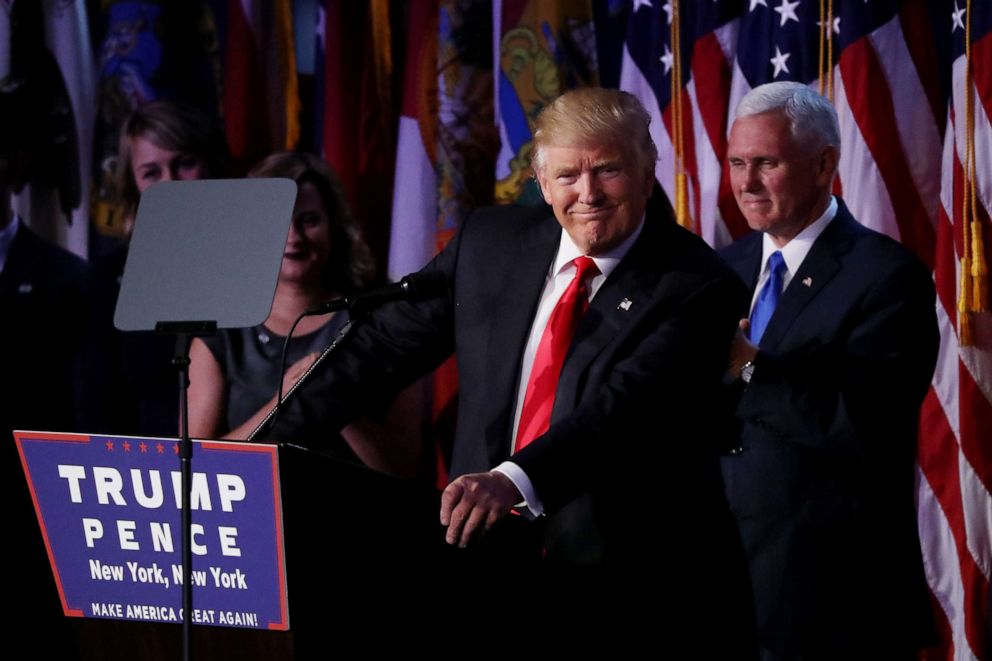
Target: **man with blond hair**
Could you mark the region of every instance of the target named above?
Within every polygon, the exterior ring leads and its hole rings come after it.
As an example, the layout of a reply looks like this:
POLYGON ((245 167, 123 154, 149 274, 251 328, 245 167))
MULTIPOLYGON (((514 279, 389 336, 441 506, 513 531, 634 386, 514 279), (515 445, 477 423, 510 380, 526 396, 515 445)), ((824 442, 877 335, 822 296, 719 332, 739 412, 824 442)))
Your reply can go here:
MULTIPOLYGON (((369 404, 398 391, 454 354, 458 363, 460 394, 450 482, 442 496, 440 517, 450 545, 466 546, 514 509, 544 527, 543 558, 553 589, 553 607, 539 606, 541 617, 617 622, 670 640, 676 634, 717 658, 738 658, 751 624, 743 555, 722 492, 716 449, 724 417, 718 401, 725 353, 746 302, 743 286, 698 237, 675 224, 667 211, 651 204, 656 150, 648 131, 649 117, 634 96, 617 90, 585 89, 566 93, 550 104, 535 122, 534 176, 549 206, 488 208, 473 213, 453 240, 424 270, 444 274, 446 294, 423 304, 403 302, 384 307, 343 347, 343 355, 323 374, 320 394, 330 415, 343 424, 369 404)), ((520 583, 490 586, 495 592, 520 590, 520 583)), ((518 599, 506 624, 528 608, 518 599)))

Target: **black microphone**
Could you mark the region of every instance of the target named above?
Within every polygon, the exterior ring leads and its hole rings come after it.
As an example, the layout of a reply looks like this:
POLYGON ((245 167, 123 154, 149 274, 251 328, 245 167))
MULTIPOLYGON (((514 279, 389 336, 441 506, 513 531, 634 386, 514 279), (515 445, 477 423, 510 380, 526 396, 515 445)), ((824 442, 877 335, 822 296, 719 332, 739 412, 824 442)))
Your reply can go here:
POLYGON ((396 300, 404 300, 419 301, 437 297, 445 293, 447 284, 444 274, 436 271, 412 273, 404 277, 398 282, 349 297, 335 299, 306 310, 305 315, 318 315, 345 309, 355 312, 363 312, 368 311, 384 303, 396 300))

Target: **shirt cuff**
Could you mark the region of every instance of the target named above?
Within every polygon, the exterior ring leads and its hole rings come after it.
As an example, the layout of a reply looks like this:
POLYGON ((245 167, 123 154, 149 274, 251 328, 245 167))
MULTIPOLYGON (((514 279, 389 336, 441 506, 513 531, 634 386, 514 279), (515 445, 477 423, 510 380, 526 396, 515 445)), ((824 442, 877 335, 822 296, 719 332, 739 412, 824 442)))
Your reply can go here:
POLYGON ((529 518, 537 518, 544 513, 543 503, 537 495, 529 478, 523 470, 516 464, 510 461, 505 461, 492 470, 507 476, 521 494, 523 500, 515 506, 520 512, 529 518))

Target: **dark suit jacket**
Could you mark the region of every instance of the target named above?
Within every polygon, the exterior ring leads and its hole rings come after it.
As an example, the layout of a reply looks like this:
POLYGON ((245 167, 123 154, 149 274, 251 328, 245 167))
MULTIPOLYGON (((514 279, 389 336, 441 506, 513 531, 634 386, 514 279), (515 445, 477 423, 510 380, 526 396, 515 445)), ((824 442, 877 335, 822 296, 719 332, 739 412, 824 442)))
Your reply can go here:
POLYGON ((63 614, 17 451, 10 432, 14 428, 51 431, 74 431, 72 397, 74 363, 79 350, 88 302, 88 269, 84 261, 68 252, 37 237, 21 220, 0 276, 0 308, 4 317, 0 327, 0 346, 3 352, 3 368, 0 380, 0 443, 3 468, 3 500, 7 514, 5 528, 8 539, 11 566, 16 567, 7 585, 8 593, 17 595, 19 613, 30 613, 34 623, 46 630, 48 637, 39 641, 40 648, 55 653, 58 658, 70 658, 71 632, 63 614))
MULTIPOLYGON (((559 566, 599 567, 631 592, 681 603, 678 619, 685 624, 723 622, 726 639, 709 641, 722 646, 749 625, 746 573, 737 536, 722 492, 716 448, 722 415, 715 403, 731 336, 747 300, 743 286, 699 238, 650 211, 641 236, 592 300, 561 372, 550 430, 513 458, 531 479, 550 516, 546 558, 559 566)), ((459 374, 459 405, 451 475, 487 471, 509 457, 521 357, 544 283, 562 232, 547 206, 538 209, 496 208, 481 210, 465 222, 459 234, 425 270, 442 272, 449 289, 443 297, 419 304, 401 303, 384 307, 342 347, 342 354, 269 433, 277 439, 291 435, 294 415, 312 419, 324 413, 341 425, 360 414, 365 402, 380 401, 434 368, 454 352, 459 374)), ((612 602, 610 608, 629 606, 631 602, 612 602)))
MULTIPOLYGON (((898 243, 857 223, 841 201, 837 216, 820 236, 786 289, 761 341, 752 380, 744 389, 737 411, 741 427, 739 448, 722 460, 729 501, 738 521, 751 567, 761 644, 782 654, 865 653, 911 649, 931 628, 915 512, 914 468, 918 414, 934 369, 938 342, 934 288, 927 268, 898 243)), ((758 277, 762 250, 762 234, 754 232, 721 254, 753 291, 758 277)))
POLYGON ((0 330, 0 344, 5 354, 4 378, 0 380, 0 426, 5 434, 15 426, 20 428, 59 431, 73 431, 72 378, 75 358, 80 346, 88 306, 89 286, 88 268, 82 259, 37 237, 22 220, 10 248, 0 279, 0 307, 5 315, 0 330))

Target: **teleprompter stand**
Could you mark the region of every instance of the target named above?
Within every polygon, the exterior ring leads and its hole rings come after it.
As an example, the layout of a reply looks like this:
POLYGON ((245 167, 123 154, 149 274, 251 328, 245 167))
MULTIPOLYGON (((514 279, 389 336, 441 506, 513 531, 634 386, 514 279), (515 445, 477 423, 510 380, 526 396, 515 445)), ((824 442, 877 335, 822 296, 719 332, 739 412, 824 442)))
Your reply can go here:
POLYGON ((164 182, 151 187, 142 195, 114 319, 115 326, 122 331, 152 330, 177 337, 173 363, 178 371, 180 438, 182 559, 183 571, 183 659, 192 659, 192 623, 188 614, 193 613, 190 491, 192 468, 192 447, 188 426, 189 349, 193 337, 213 334, 217 328, 236 328, 256 325, 269 316, 296 194, 296 183, 287 179, 226 180, 164 182))

